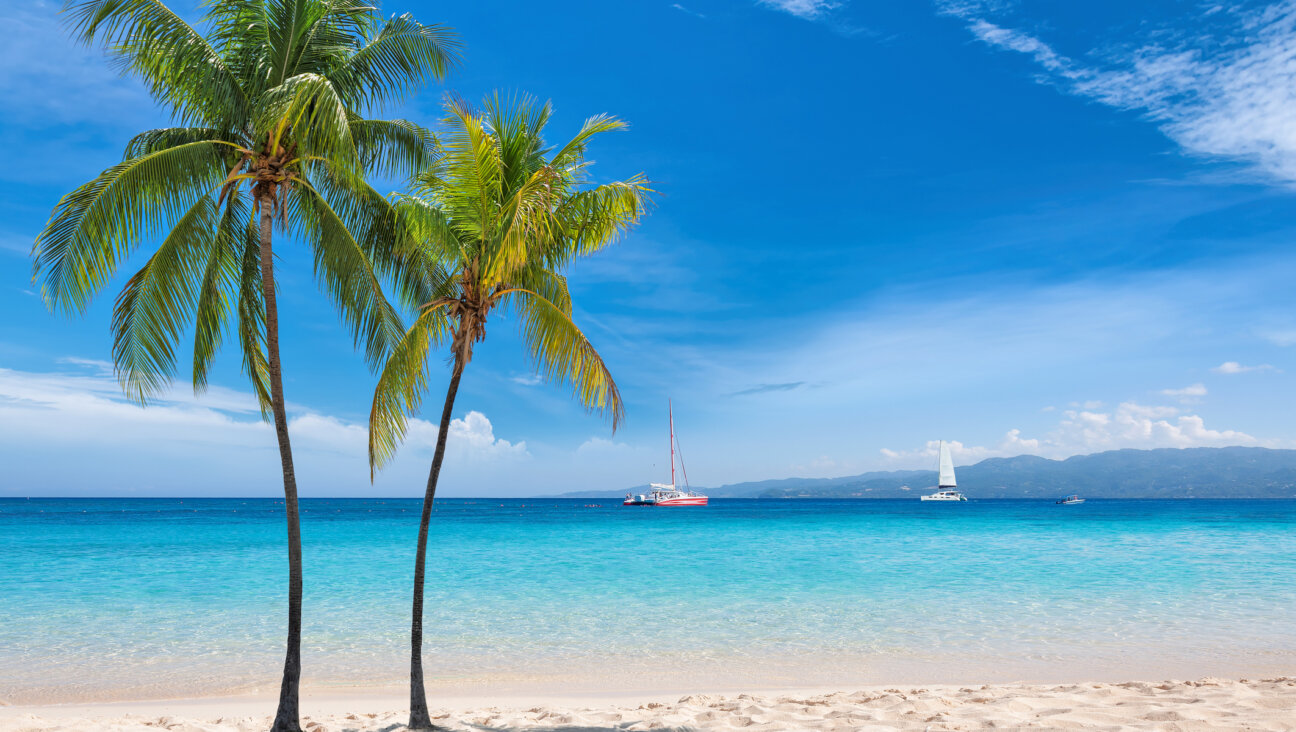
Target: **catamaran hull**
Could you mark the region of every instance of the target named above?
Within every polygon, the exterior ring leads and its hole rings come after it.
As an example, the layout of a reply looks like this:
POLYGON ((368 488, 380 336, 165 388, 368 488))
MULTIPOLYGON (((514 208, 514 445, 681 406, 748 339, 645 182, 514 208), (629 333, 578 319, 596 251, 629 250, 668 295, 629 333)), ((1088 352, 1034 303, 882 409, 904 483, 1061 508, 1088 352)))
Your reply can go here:
POLYGON ((665 499, 657 502, 653 505, 660 506, 704 506, 708 504, 708 497, 704 496, 693 496, 691 497, 665 499))
POLYGON ((646 500, 642 501, 633 499, 624 501, 622 506, 661 506, 665 507, 674 506, 704 506, 708 505, 708 498, 704 495, 684 498, 666 499, 660 501, 652 500, 646 500))

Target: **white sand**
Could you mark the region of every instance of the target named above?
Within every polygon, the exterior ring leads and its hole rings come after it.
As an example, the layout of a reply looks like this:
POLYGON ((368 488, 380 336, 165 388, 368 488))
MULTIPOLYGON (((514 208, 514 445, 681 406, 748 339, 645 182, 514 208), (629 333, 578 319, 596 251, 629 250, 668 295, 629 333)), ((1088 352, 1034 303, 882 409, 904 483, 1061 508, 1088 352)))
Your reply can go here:
MULTIPOLYGON (((874 688, 850 692, 749 695, 693 695, 674 700, 614 698, 558 699, 431 700, 436 724, 451 730, 561 730, 565 732, 710 729, 777 730, 926 730, 1011 729, 1296 730, 1296 677, 1260 680, 1223 680, 1035 685, 1003 685, 970 687, 874 688)), ((210 732, 258 732, 268 728, 274 700, 244 698, 28 707, 0 707, 0 730, 64 731, 79 730, 210 732)), ((404 729, 406 714, 398 697, 309 696, 303 699, 303 727, 311 732, 394 732, 404 729)))

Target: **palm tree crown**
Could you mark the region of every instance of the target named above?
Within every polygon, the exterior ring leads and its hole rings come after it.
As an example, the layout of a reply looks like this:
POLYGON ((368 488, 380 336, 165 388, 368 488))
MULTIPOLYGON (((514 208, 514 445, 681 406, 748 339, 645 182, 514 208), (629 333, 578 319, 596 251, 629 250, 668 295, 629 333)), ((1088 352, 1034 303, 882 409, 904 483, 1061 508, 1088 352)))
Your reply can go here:
POLYGON ((538 370, 546 379, 570 382, 581 404, 609 415, 615 430, 624 412, 614 380, 597 352, 572 320, 572 303, 562 271, 575 257, 591 254, 615 241, 641 218, 651 192, 643 177, 592 185, 585 153, 591 137, 626 126, 609 115, 589 118, 575 137, 555 150, 547 146, 542 135, 553 109, 527 98, 511 102, 495 97, 486 100, 480 113, 458 99, 448 100, 442 157, 416 177, 412 193, 393 197, 403 237, 395 253, 403 291, 418 308, 418 317, 392 351, 376 388, 370 423, 370 467, 379 469, 393 457, 409 417, 417 411, 426 386, 429 350, 446 343, 461 367, 471 360, 473 345, 484 338, 488 317, 497 306, 513 312, 538 370))
POLYGON ((141 403, 160 392, 175 372, 177 340, 190 322, 196 327, 192 377, 196 390, 205 387, 210 364, 232 315, 249 375, 266 413, 269 399, 264 350, 264 308, 256 254, 258 212, 267 204, 281 227, 299 233, 312 250, 316 272, 373 364, 400 334, 399 320, 382 295, 371 256, 383 202, 363 181, 364 170, 395 174, 424 168, 435 145, 429 132, 402 120, 368 120, 359 115, 445 74, 456 59, 458 44, 449 29, 423 25, 404 15, 382 21, 368 0, 229 0, 207 2, 205 36, 158 0, 73 0, 64 8, 77 39, 88 44, 98 41, 122 70, 141 79, 157 102, 170 111, 180 126, 146 131, 129 141, 122 161, 64 197, 34 247, 34 276, 50 309, 81 312, 136 246, 161 234, 159 248, 124 288, 113 311, 114 361, 126 393, 141 403))

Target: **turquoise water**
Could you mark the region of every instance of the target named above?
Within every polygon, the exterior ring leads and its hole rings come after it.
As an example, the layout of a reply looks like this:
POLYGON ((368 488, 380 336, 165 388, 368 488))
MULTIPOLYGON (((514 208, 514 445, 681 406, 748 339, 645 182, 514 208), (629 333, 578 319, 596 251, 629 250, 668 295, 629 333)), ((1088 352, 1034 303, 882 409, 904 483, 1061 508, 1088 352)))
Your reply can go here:
MULTIPOLYGON (((714 689, 859 684, 1263 675, 1296 672, 1296 501, 1094 501, 1066 508, 1049 502, 987 501, 950 505, 892 501, 719 501, 700 509, 625 508, 607 501, 478 499, 440 501, 433 515, 428 579, 427 654, 433 685, 451 689, 714 689)), ((282 508, 276 501, 245 499, 0 499, 0 700, 11 702, 154 697, 273 688, 281 661, 286 570, 282 508)), ((419 503, 391 500, 303 500, 305 556, 305 684, 379 687, 402 682, 406 666, 409 589, 419 503)))

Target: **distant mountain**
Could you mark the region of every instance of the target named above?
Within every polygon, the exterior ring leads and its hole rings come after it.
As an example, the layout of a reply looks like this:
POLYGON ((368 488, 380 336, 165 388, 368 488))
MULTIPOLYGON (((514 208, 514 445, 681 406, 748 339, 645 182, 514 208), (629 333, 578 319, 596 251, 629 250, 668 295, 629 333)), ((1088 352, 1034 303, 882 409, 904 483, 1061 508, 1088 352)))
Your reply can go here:
MULTIPOLYGON (((958 488, 971 498, 1052 498, 1074 492, 1088 498, 1296 498, 1296 451, 1245 447, 1227 447, 1112 451, 1057 460, 1031 456, 987 459, 976 464, 957 468, 958 488)), ((936 470, 872 472, 831 479, 784 479, 741 483, 698 489, 715 498, 910 498, 935 486, 936 470)), ((588 491, 565 493, 562 497, 609 498, 648 491, 648 485, 617 491, 588 491)))

